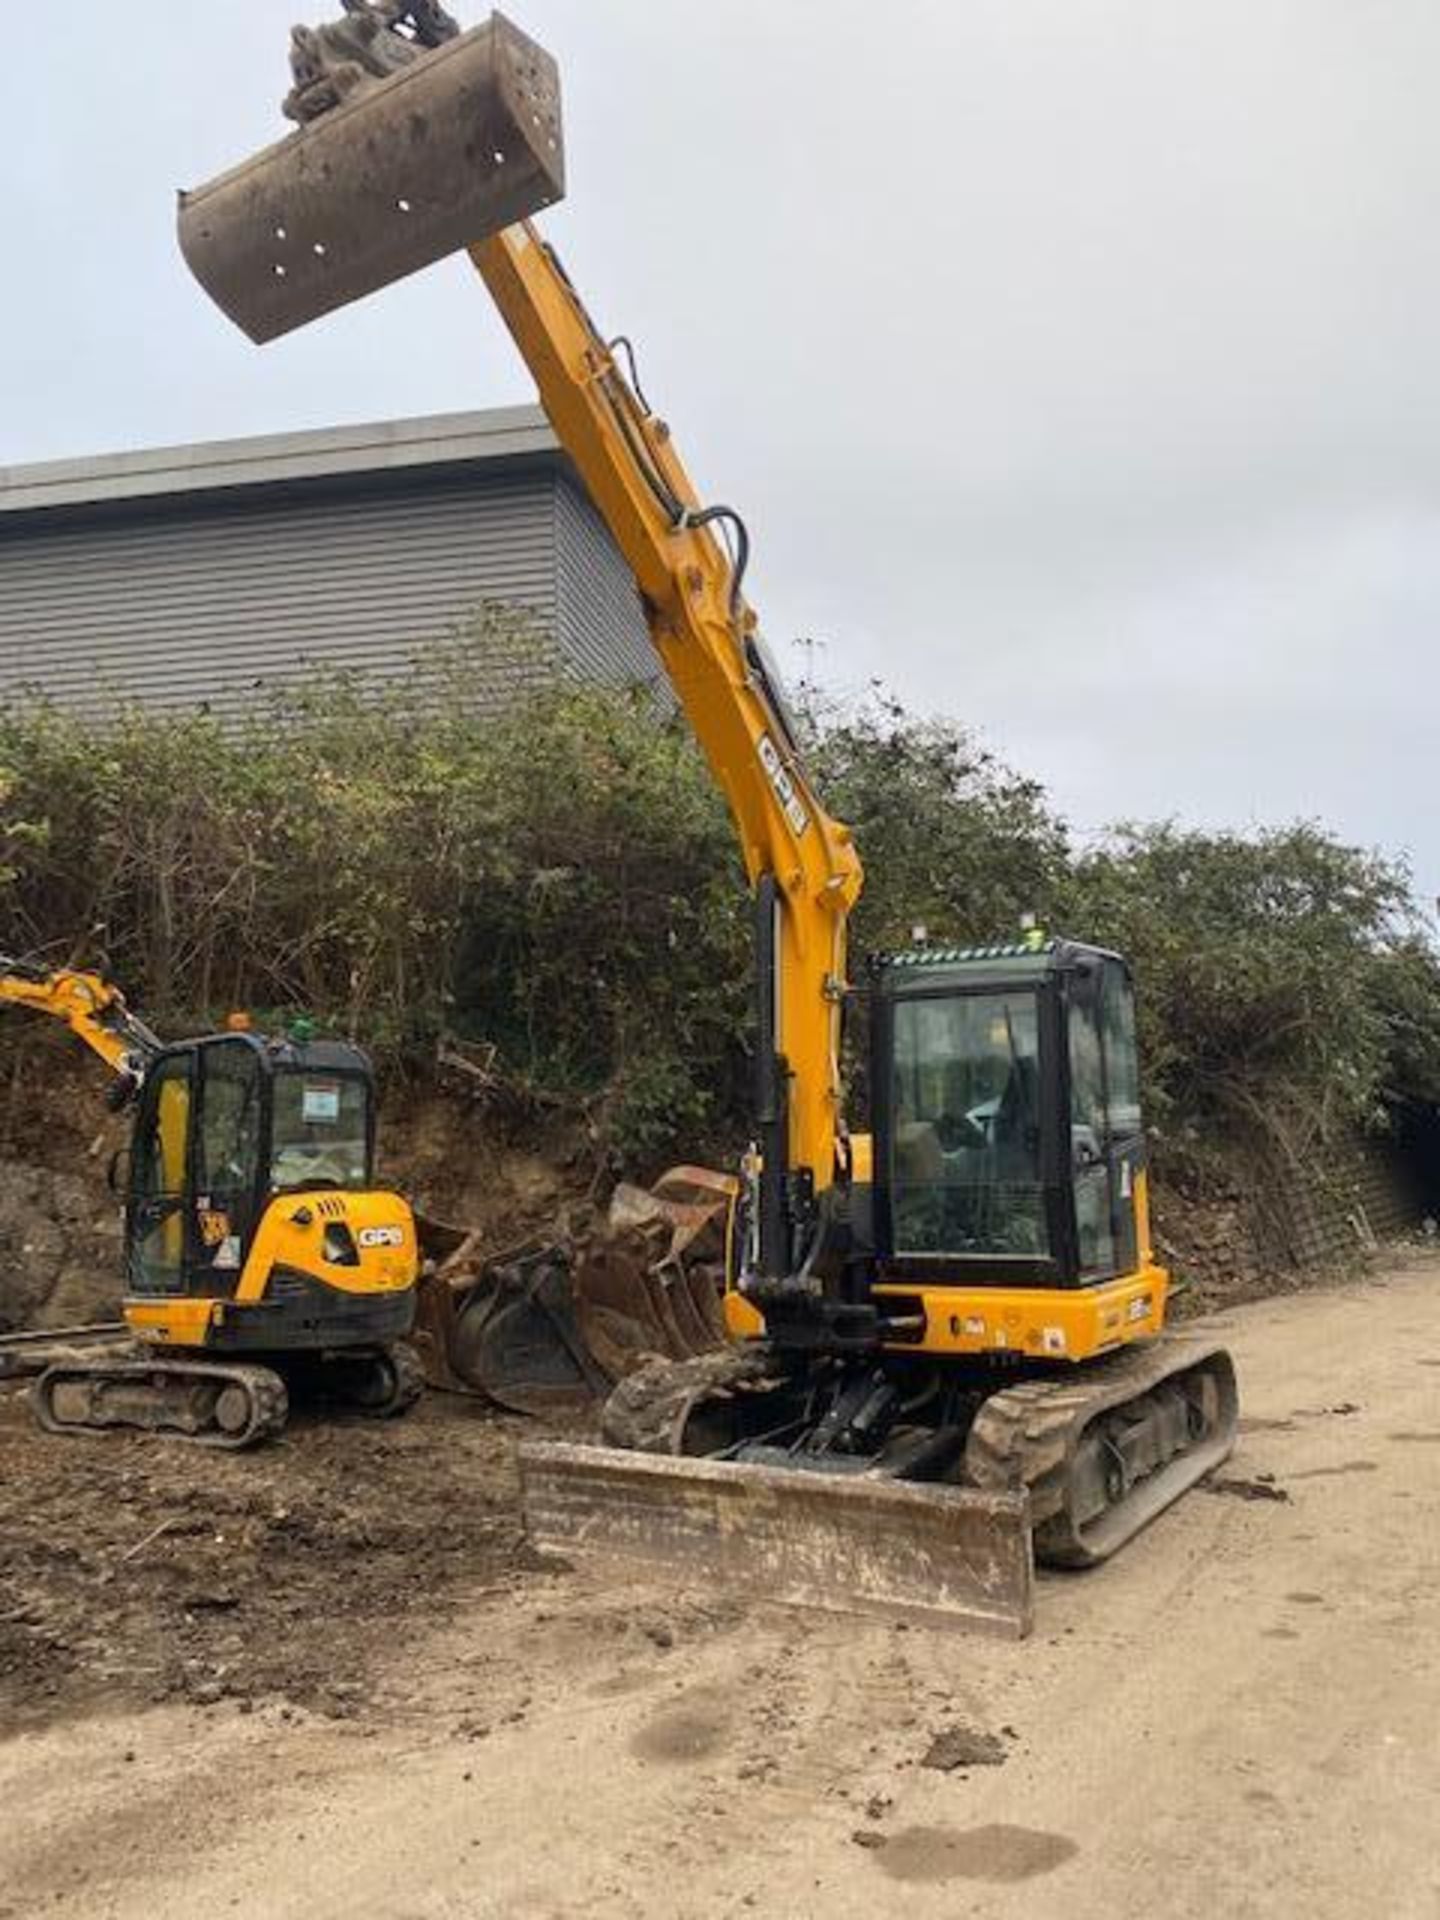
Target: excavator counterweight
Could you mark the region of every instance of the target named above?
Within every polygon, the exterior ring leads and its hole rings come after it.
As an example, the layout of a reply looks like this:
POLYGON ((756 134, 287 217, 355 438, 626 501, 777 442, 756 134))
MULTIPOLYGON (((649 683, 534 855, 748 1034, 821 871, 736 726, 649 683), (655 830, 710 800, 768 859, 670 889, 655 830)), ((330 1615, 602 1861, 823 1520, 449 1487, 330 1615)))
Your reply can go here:
POLYGON ((415 272, 557 201, 565 192, 559 73, 550 56, 499 14, 383 78, 371 79, 349 62, 334 70, 359 76, 338 104, 209 184, 180 196, 178 223, 181 249, 194 275, 223 311, 256 343, 268 342, 415 272))

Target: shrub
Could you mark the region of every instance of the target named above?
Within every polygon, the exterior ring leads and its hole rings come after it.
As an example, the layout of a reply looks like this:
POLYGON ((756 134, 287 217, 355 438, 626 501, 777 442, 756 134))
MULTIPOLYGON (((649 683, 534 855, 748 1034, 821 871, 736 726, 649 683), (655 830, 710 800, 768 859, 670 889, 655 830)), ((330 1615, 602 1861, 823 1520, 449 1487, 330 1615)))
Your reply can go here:
MULTIPOLYGON (((392 1071, 426 1073, 444 1034, 492 1044, 509 1111, 582 1113, 600 1165, 649 1174, 674 1155, 731 1154, 749 1127, 750 908, 728 814, 687 728, 639 692, 559 680, 544 647, 511 617, 490 610, 395 679, 329 672, 273 692, 248 719, 125 707, 94 723, 37 703, 0 710, 0 948, 102 966, 164 1032, 195 1029, 242 1005, 268 1025, 302 1010, 369 1045, 392 1071)), ((801 717, 816 785, 831 810, 854 827, 868 874, 852 950, 904 944, 918 922, 944 943, 1010 937, 1023 913, 1126 951, 1138 972, 1151 1112, 1172 1172, 1204 1168, 1237 1145, 1297 1157, 1340 1127, 1376 1123, 1395 1102, 1440 1101, 1440 970, 1415 917, 1405 870, 1305 824, 1248 835, 1127 826, 1077 859, 1041 787, 1001 764, 952 721, 918 718, 875 693, 857 705, 813 708, 801 717)))
POLYGON ((1400 864, 1341 843, 1311 822, 1247 834, 1187 831, 1171 823, 1121 828, 1075 864, 1066 911, 1068 922, 1130 956, 1139 985, 1148 1110, 1173 1158, 1197 1165, 1248 1142, 1295 1162, 1345 1128, 1383 1124, 1387 1095, 1400 1091, 1395 1068, 1408 1048, 1411 1065, 1401 1077, 1440 1088, 1440 981, 1433 957, 1417 937, 1407 874, 1400 864))

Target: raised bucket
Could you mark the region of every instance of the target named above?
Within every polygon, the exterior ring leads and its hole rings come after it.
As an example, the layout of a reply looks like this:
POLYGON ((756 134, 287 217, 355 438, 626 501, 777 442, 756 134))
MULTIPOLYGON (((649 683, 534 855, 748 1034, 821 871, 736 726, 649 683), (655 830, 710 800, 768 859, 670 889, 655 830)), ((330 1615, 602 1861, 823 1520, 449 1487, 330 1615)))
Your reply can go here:
POLYGON ((497 13, 488 22, 447 43, 198 189, 180 194, 178 225, 181 250, 196 278, 226 314, 256 343, 269 341, 390 284, 539 211, 564 196, 564 157, 559 72, 551 56, 497 13))

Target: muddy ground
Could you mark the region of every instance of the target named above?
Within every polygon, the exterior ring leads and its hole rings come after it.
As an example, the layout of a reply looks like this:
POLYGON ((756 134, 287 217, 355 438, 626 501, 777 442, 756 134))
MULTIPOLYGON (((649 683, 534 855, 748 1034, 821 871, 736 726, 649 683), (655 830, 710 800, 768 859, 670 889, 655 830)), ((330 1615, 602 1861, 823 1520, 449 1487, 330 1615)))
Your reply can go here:
POLYGON ((260 1920, 553 1920, 776 1915, 780 1920, 1114 1915, 1436 1920, 1440 1890, 1440 1263, 1430 1260, 1317 1293, 1228 1309, 1217 1325, 1239 1362, 1246 1422, 1234 1460, 1098 1573, 1041 1580, 1036 1635, 1018 1646, 933 1628, 768 1607, 756 1593, 713 1592, 602 1569, 537 1567, 522 1547, 507 1459, 514 1428, 441 1400, 398 1426, 301 1427, 272 1453, 226 1461, 144 1441, 39 1442, 10 1398, 0 1410, 3 1721, 0 1732, 0 1913, 77 1920, 180 1920, 211 1911, 260 1920))
POLYGON ((460 1595, 511 1591, 532 1574, 517 1515, 510 1421, 464 1401, 431 1396, 409 1419, 381 1425, 300 1417, 276 1445, 243 1457, 119 1436, 56 1441, 33 1429, 19 1388, 0 1389, 0 1728, 35 1727, 72 1715, 176 1701, 248 1708, 268 1699, 343 1719, 372 1707, 403 1618, 408 1632, 449 1619, 460 1595))

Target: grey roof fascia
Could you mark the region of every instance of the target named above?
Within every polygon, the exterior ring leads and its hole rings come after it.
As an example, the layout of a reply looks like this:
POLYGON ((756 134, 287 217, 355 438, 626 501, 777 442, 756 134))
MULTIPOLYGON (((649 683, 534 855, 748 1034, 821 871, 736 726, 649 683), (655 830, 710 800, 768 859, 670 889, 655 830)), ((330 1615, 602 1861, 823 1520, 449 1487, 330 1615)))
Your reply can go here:
POLYGON ((166 499, 180 500, 330 481, 371 481, 410 470, 430 468, 464 472, 493 463, 558 462, 558 443, 539 406, 524 406, 288 433, 0 468, 0 515, 33 516, 68 510, 90 511, 166 499))

